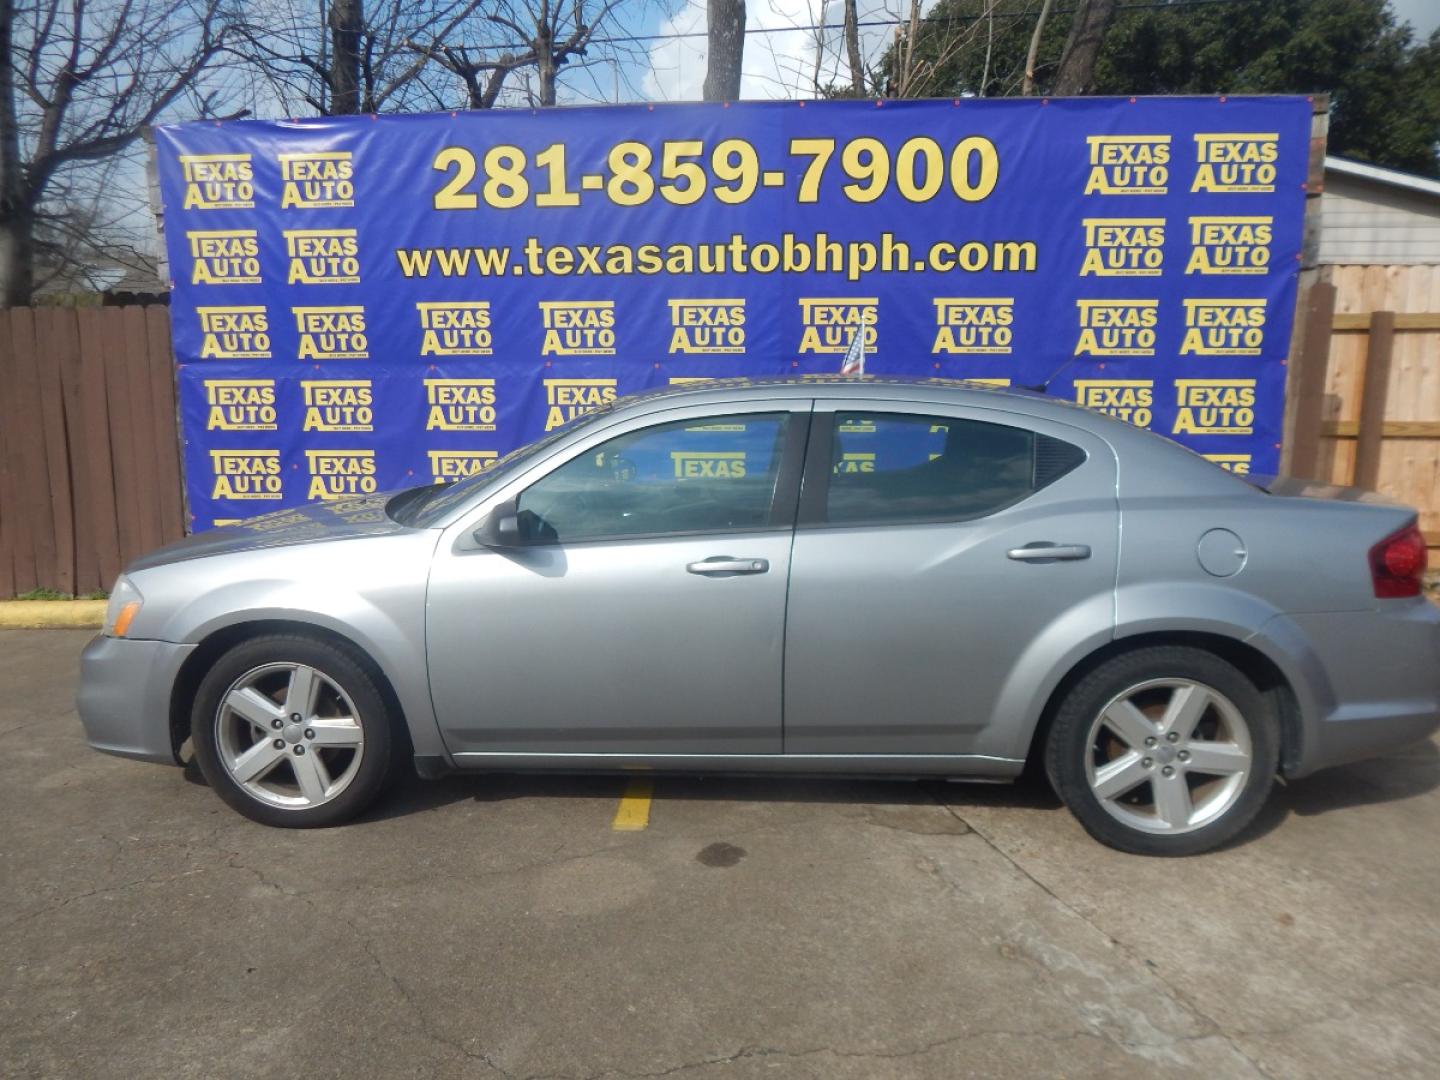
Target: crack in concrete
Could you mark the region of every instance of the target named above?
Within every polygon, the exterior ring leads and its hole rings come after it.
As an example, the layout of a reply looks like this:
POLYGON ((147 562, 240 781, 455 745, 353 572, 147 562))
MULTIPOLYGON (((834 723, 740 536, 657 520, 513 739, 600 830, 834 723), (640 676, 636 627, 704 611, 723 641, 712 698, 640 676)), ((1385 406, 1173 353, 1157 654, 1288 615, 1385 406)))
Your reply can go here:
MULTIPOLYGON (((121 892, 147 884, 161 885, 212 871, 217 867, 201 866, 172 874, 153 874, 120 883, 96 887, 41 905, 0 926, 0 934, 20 924, 61 909, 75 902, 96 896, 121 892)), ((113 874, 127 851, 123 841, 103 831, 95 835, 97 840, 111 846, 111 852, 105 867, 105 876, 113 874)), ((201 845, 208 845, 224 826, 217 826, 200 838, 185 841, 184 846, 187 852, 201 845)))
POLYGON ((241 862, 239 854, 231 852, 224 862, 227 867, 251 874, 262 886, 272 889, 288 898, 298 900, 314 913, 341 923, 350 930, 361 951, 414 1015, 421 1029, 431 1040, 459 1054, 466 1059, 478 1061, 499 1074, 508 1078, 512 1075, 484 1053, 471 1050, 436 1030, 427 1014, 402 980, 390 972, 374 948, 369 936, 349 917, 337 909, 321 910, 311 895, 283 885, 273 880, 261 870, 241 862))
POLYGON ((819 1047, 797 1050, 766 1046, 745 1046, 731 1054, 708 1057, 667 1067, 659 1070, 638 1072, 612 1068, 581 1075, 562 1073, 531 1074, 520 1080, 604 1080, 609 1077, 625 1080, 655 1080, 695 1069, 732 1064, 742 1060, 767 1058, 798 1059, 826 1055, 844 1059, 879 1060, 898 1060, 918 1057, 948 1046, 983 1038, 1002 1037, 1058 1042, 1102 1038, 1089 1032, 1079 1031, 1060 1033, 1004 1029, 984 1029, 943 1037, 911 1048, 872 1050, 848 1050, 830 1047, 819 1047))
POLYGON ((1271 1075, 1240 1046, 1233 1035, 1199 1005, 1184 991, 1173 983, 1129 944, 1111 934, 1067 901, 1002 848, 984 831, 931 791, 931 797, 977 836, 992 850, 1060 907, 1135 962, 1141 965, 1163 986, 1177 1004, 1210 1026, 1211 1030, 1200 1036, 1174 1036, 1171 1041, 1184 1042, 1214 1035, 1223 1039, 1233 1052, 1260 1076, 1272 1080, 1271 1075))
POLYGON ((435 1027, 428 1014, 403 981, 388 969, 368 938, 348 919, 341 915, 340 919, 355 932, 360 942, 360 948, 371 961, 380 975, 386 979, 413 1014, 424 1033, 433 1041, 458 1053, 467 1060, 478 1061, 494 1072, 510 1079, 512 1074, 487 1054, 482 1051, 471 1050, 462 1043, 443 1034, 435 1027))
MULTIPOLYGON (((339 921, 350 929, 361 950, 377 971, 389 984, 415 1017, 421 1029, 430 1040, 471 1061, 476 1061, 509 1080, 513 1074, 485 1052, 474 1050, 438 1030, 425 1008, 402 979, 390 971, 374 947, 370 938, 354 921, 339 910, 326 909, 322 914, 312 895, 284 886, 268 877, 263 871, 241 862, 239 854, 231 852, 225 860, 225 866, 249 873, 261 884, 306 905, 311 911, 339 921)), ((487 877, 558 865, 594 857, 629 845, 623 844, 607 844, 593 850, 557 858, 550 857, 513 867, 487 872, 478 876, 487 877)))
POLYGON ((607 1077, 619 1077, 623 1080, 653 1080, 697 1068, 724 1066, 753 1058, 777 1057, 790 1059, 828 1055, 833 1057, 888 1061, 923 1056, 941 1048, 982 1038, 1037 1038, 1048 1043, 1062 1043, 1079 1038, 1101 1038, 1088 1031, 1070 1031, 1052 1034, 1042 1031, 1012 1031, 1005 1028, 986 1028, 980 1031, 967 1031, 899 1050, 842 1050, 836 1047, 813 1047, 808 1050, 786 1050, 782 1047, 763 1047, 759 1045, 745 1045, 732 1054, 722 1054, 643 1073, 616 1068, 604 1068, 597 1073, 587 1073, 580 1076, 570 1073, 535 1073, 520 1080, 603 1080, 607 1077))
MULTIPOLYGON (((1142 1025, 1159 1036, 1153 1039, 1127 1038, 1123 1032, 1126 1027, 1138 1034, 1141 1027, 1133 1015, 1127 1016, 1125 1010, 1114 1005, 1096 1002, 1084 1009, 1090 1029, 1089 1034, 1093 1034, 1130 1053, 1150 1058, 1179 1044, 1225 1037, 1214 1024, 1197 1011, 1191 1010, 1186 1014, 1209 1025, 1205 1030, 1192 1034, 1176 1034, 1159 1027, 1141 1014, 1142 1025)), ((1032 943, 999 939, 1002 951, 1010 949, 1011 954, 1032 965, 1047 979, 1055 974, 1055 965, 1036 953, 1032 943)), ((927 873, 934 877, 946 891, 964 900, 970 898, 946 872, 940 862, 924 851, 916 850, 915 854, 927 873)), ((1066 953, 1065 960, 1084 975, 1099 978, 1083 966, 1078 958, 1066 953)))
POLYGON ((112 893, 117 893, 148 884, 162 884, 209 872, 210 868, 198 867, 175 874, 165 875, 152 875, 117 884, 99 887, 66 897, 25 913, 7 923, 0 925, 0 933, 4 933, 24 923, 39 917, 62 909, 73 903, 96 896, 112 893))
POLYGON ((59 719, 63 719, 71 713, 67 712, 41 716, 0 731, 0 738, 4 738, 17 732, 44 724, 50 724, 59 719))

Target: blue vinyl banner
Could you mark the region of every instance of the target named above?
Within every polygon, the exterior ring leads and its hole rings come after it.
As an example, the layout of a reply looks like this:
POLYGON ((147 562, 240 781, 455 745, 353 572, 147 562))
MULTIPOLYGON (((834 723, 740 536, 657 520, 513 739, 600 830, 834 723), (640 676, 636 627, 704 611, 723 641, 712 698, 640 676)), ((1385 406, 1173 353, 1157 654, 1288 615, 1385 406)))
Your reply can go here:
POLYGON ((867 371, 1031 385, 1170 436, 1236 471, 1274 472, 1278 458, 1287 356, 1301 249, 1312 104, 1303 97, 791 102, 518 110, 175 125, 156 129, 190 514, 196 530, 286 506, 462 477, 617 395, 716 376, 836 373, 855 334, 865 335, 867 371))

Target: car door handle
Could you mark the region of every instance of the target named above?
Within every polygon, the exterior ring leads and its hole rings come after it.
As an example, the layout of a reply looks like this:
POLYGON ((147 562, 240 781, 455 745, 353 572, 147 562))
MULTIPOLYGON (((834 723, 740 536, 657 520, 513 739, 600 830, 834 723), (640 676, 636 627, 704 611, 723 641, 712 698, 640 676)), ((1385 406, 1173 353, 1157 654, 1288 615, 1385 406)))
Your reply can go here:
POLYGON ((687 564, 686 568, 689 573, 704 575, 735 574, 755 574, 768 572, 769 561, 762 558, 734 558, 727 556, 713 556, 703 560, 687 564))
POLYGON ((1081 544, 1057 544, 1049 542, 1035 542, 1022 547, 1010 549, 1006 554, 1009 559, 1020 561, 1048 561, 1089 559, 1091 552, 1090 546, 1081 544))

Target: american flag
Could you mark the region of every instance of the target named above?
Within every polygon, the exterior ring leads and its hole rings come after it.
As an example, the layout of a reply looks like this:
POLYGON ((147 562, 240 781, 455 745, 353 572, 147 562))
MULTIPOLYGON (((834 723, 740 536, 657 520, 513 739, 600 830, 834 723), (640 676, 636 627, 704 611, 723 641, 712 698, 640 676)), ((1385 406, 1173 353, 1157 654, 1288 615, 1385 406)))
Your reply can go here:
POLYGON ((864 326, 857 326, 839 371, 842 376, 859 376, 865 374, 864 326))

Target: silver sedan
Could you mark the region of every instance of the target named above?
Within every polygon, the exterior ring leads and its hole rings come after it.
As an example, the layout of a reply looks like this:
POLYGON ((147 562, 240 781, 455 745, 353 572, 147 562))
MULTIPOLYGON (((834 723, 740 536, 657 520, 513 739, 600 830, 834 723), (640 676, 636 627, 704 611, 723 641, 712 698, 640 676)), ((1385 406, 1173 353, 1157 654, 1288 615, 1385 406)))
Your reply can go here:
POLYGON ((114 754, 174 763, 188 740, 211 787, 241 814, 278 827, 334 825, 362 812, 401 762, 429 777, 452 771, 579 770, 853 774, 1007 780, 1034 762, 1092 836, 1124 851, 1163 855, 1196 853, 1231 839, 1255 817, 1276 776, 1296 777, 1428 736, 1440 722, 1440 612, 1421 596, 1426 549, 1413 511, 1349 489, 1245 480, 1148 431, 1038 395, 936 381, 849 379, 702 383, 636 397, 588 415, 461 483, 280 511, 175 543, 133 563, 115 585, 105 630, 84 652, 78 705, 92 746, 114 754))

